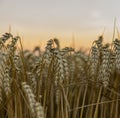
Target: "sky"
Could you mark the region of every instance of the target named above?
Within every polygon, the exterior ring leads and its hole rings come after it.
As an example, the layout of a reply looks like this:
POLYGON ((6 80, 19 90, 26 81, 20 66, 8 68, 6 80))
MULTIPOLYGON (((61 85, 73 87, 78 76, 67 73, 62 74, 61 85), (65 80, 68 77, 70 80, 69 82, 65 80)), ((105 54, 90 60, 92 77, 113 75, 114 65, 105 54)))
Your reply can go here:
POLYGON ((88 48, 90 47, 93 41, 97 39, 99 35, 101 35, 104 31, 104 38, 105 42, 109 42, 112 40, 113 30, 114 20, 116 17, 117 21, 117 26, 119 30, 120 18, 120 0, 0 0, 0 35, 4 33, 9 31, 9 27, 11 27, 11 32, 15 35, 19 34, 21 37, 23 42, 23 46, 26 48, 32 48, 37 45, 40 46, 44 47, 47 41, 48 40, 52 38, 58 38, 60 41, 62 46, 72 46, 72 40, 74 39, 75 43, 75 47, 78 49, 81 47, 88 48))

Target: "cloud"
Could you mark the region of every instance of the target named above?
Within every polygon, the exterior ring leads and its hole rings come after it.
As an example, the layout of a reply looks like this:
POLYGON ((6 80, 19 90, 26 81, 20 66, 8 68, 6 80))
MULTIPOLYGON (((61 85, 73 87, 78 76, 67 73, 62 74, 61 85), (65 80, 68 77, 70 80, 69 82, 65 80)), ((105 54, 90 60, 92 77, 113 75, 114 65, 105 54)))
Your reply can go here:
POLYGON ((4 5, 3 4, 3 0, 0 0, 0 6, 4 5))
POLYGON ((98 11, 92 11, 91 14, 92 17, 96 19, 97 19, 101 17, 101 13, 98 11))

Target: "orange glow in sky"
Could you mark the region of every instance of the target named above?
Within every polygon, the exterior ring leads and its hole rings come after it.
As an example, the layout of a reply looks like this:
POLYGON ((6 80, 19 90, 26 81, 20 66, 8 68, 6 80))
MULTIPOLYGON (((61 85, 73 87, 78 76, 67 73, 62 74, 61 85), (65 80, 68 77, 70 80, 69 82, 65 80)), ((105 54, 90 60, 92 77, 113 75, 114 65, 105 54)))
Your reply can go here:
POLYGON ((92 42, 98 38, 98 36, 102 34, 105 26, 105 29, 104 38, 106 42, 110 42, 112 39, 113 29, 114 19, 116 16, 118 29, 119 29, 120 15, 119 13, 120 9, 119 4, 120 6, 120 0, 115 0, 117 1, 111 0, 58 0, 19 0, 21 1, 15 0, 0 0, 0 34, 3 34, 4 32, 8 32, 9 26, 11 26, 11 33, 17 35, 18 33, 21 37, 23 41, 23 46, 26 48, 32 49, 35 45, 43 47, 44 48, 47 41, 48 40, 52 38, 57 38, 59 39, 61 43, 61 47, 66 46, 72 46, 72 41, 74 38, 75 42, 75 46, 78 50, 81 47, 88 48, 91 46, 92 42), (112 6, 114 5, 115 7, 112 6))

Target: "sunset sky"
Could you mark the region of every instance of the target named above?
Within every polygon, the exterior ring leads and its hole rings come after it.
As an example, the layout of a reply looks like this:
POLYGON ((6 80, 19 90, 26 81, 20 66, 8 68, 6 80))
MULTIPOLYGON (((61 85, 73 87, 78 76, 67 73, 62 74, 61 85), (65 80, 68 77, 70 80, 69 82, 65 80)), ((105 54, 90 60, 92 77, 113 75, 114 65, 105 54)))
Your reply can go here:
POLYGON ((35 45, 44 46, 45 42, 51 38, 57 37, 56 38, 60 39, 62 46, 71 46, 72 44, 72 39, 74 36, 75 42, 75 44, 76 48, 83 47, 87 48, 91 45, 93 40, 97 39, 98 36, 101 35, 104 30, 104 26, 105 27, 105 31, 104 38, 105 36, 105 41, 110 42, 112 39, 113 25, 114 23, 114 19, 116 16, 118 29, 119 29, 120 21, 120 0, 0 0, 0 34, 4 34, 2 33, 9 31, 9 26, 11 26, 11 31, 14 35, 18 34, 22 37, 24 45, 27 48, 31 48, 35 46, 35 45))

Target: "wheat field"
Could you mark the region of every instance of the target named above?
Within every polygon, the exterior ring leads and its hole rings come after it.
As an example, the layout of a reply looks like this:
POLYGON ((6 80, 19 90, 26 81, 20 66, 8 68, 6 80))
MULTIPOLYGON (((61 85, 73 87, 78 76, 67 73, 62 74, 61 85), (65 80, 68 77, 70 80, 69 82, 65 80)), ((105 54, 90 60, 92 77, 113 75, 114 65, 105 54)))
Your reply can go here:
POLYGON ((10 33, 6 33, 0 37, 0 118, 120 118, 120 69, 120 40, 114 39, 111 44, 103 44, 103 37, 101 36, 96 40, 94 40, 90 50, 89 49, 89 54, 87 54, 81 50, 77 51, 70 47, 60 48, 60 43, 58 39, 50 39, 46 44, 45 50, 44 52, 40 50, 40 47, 36 47, 33 51, 28 50, 24 50, 21 40, 20 36, 14 36, 10 33))

